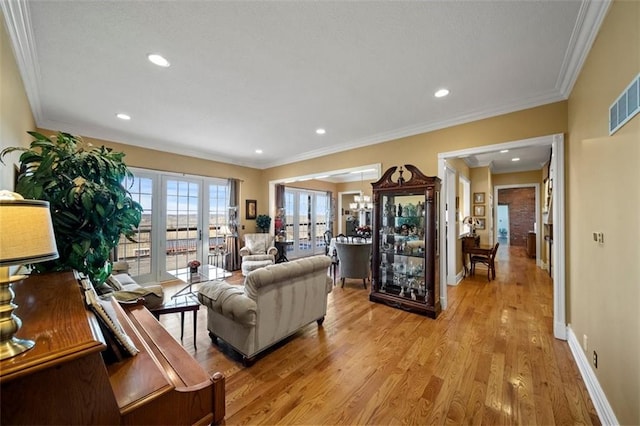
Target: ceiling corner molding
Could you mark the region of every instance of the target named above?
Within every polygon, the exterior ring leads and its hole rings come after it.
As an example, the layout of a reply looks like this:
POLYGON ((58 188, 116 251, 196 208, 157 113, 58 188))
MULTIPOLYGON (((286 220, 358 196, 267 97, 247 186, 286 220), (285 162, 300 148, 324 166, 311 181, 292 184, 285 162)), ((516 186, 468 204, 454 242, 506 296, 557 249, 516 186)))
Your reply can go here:
POLYGON ((40 70, 39 70, 31 22, 27 0, 0 0, 0 5, 11 41, 16 61, 20 72, 33 115, 37 125, 42 122, 42 113, 39 92, 40 70))
POLYGON ((376 134, 356 140, 348 141, 310 151, 297 156, 293 156, 260 165, 263 168, 269 168, 306 160, 354 149, 360 148, 426 133, 450 127, 497 116, 540 106, 566 99, 555 90, 534 97, 485 108, 456 116, 449 119, 435 122, 425 123, 376 134))
POLYGON ((583 0, 581 4, 579 13, 568 45, 563 63, 558 78, 557 86, 565 99, 569 97, 581 69, 591 48, 594 41, 611 3, 611 0, 583 0))

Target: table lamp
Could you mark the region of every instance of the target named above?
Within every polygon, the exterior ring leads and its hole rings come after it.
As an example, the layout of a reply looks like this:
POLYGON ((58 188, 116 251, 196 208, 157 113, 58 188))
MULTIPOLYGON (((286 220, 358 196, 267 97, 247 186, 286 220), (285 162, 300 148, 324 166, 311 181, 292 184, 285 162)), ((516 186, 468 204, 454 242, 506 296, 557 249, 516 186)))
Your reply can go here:
POLYGON ((13 312, 18 306, 13 303, 14 294, 11 283, 26 278, 22 276, 10 276, 9 267, 19 265, 36 263, 56 259, 58 255, 48 202, 39 200, 26 200, 20 195, 3 189, 0 193, 0 361, 22 353, 30 349, 35 345, 34 341, 15 337, 22 324, 20 319, 13 312))
POLYGON ((469 216, 466 216, 463 220, 463 225, 467 225, 470 226, 473 235, 477 234, 476 233, 476 227, 480 225, 480 221, 477 218, 469 216))

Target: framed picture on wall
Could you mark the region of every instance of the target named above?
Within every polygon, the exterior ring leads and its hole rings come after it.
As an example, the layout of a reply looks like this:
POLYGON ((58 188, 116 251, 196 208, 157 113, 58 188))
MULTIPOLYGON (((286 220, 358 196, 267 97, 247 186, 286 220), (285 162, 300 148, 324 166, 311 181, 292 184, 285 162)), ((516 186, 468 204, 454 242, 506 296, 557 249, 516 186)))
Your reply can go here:
POLYGON ((257 201, 255 200, 251 200, 247 199, 246 202, 246 219, 248 220, 252 220, 256 219, 257 215, 257 201))
POLYGON ((485 218, 476 218, 477 220, 478 225, 477 223, 476 229, 483 230, 486 228, 486 222, 485 218))
POLYGON ((474 216, 478 216, 483 217, 485 216, 485 206, 483 205, 474 205, 474 216))
POLYGON ((474 193, 474 203, 479 204, 484 204, 485 202, 485 193, 483 192, 478 192, 474 193))

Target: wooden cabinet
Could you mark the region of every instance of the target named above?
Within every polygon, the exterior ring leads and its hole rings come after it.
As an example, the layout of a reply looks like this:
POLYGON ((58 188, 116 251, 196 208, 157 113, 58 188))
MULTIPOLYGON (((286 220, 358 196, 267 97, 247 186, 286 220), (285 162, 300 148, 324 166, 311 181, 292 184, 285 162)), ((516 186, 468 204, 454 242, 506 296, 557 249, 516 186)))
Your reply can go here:
POLYGON ((106 349, 105 337, 95 316, 85 307, 82 290, 72 272, 37 275, 13 284, 15 291, 16 313, 24 323, 17 336, 36 340, 34 348, 22 354, 0 361, 1 408, 1 424, 205 424, 222 421, 225 412, 224 377, 220 372, 210 376, 160 324, 144 306, 136 305, 123 309, 114 301, 113 307, 122 326, 140 352, 135 356, 111 364, 104 361, 102 351, 106 349))
POLYGON ((531 230, 528 234, 527 239, 527 255, 531 258, 535 258, 536 256, 536 233, 532 231, 531 230))
POLYGON ((414 165, 405 165, 404 168, 392 167, 385 172, 379 181, 372 184, 374 209, 373 215, 372 282, 370 300, 436 318, 440 312, 439 255, 438 228, 440 189, 440 179, 436 177, 426 177, 414 165), (407 172, 411 174, 410 179, 403 175, 407 172))

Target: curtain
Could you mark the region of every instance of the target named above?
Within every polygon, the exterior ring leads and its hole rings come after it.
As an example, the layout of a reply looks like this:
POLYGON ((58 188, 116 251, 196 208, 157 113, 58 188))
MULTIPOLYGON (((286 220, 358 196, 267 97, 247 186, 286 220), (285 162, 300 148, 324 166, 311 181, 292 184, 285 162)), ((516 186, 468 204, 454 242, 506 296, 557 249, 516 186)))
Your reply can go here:
POLYGON ((285 185, 279 184, 275 184, 276 209, 284 208, 284 201, 285 185))
POLYGON ((239 192, 239 180, 231 178, 228 181, 229 193, 228 208, 229 212, 228 225, 231 234, 225 237, 226 253, 227 253, 225 261, 226 269, 230 271, 234 271, 240 269, 238 241, 238 214, 239 192))
POLYGON ((274 230, 275 230, 276 241, 283 241, 286 239, 285 232, 286 221, 285 202, 285 185, 279 184, 275 184, 275 200, 276 214, 274 230))
POLYGON ((326 225, 327 230, 331 231, 331 235, 334 235, 334 231, 333 226, 335 217, 334 210, 334 199, 332 198, 332 194, 331 190, 326 192, 327 202, 327 210, 328 208, 327 227, 326 225))

